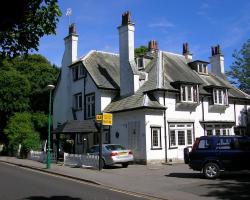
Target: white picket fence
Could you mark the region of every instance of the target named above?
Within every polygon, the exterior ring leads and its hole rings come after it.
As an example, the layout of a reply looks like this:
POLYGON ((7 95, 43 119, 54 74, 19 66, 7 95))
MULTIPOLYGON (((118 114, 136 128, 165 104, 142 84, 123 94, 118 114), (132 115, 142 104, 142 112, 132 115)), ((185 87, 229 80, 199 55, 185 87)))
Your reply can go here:
MULTIPOLYGON (((28 159, 36 161, 45 163, 47 160, 47 156, 46 152, 42 151, 30 151, 28 154, 28 159)), ((57 158, 57 157, 56 153, 51 152, 50 154, 51 160, 52 162, 56 162, 57 158)))
POLYGON ((69 166, 74 166, 88 168, 98 168, 99 166, 99 157, 98 155, 94 155, 78 154, 72 154, 64 153, 64 165, 69 166))

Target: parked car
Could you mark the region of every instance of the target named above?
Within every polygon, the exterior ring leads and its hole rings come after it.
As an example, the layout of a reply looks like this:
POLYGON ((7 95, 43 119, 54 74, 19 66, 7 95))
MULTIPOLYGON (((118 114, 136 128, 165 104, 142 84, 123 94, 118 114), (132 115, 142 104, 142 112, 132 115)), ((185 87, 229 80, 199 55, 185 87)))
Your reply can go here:
POLYGON ((229 171, 246 170, 250 170, 250 137, 236 136, 203 136, 196 139, 191 151, 187 148, 184 149, 184 159, 185 163, 189 165, 191 169, 198 171, 202 171, 206 178, 213 179, 219 177, 220 173, 225 170, 229 171))
MULTIPOLYGON (((110 166, 116 164, 120 164, 123 166, 121 167, 127 168, 129 164, 133 162, 134 160, 133 154, 131 150, 127 149, 123 146, 119 144, 103 144, 102 147, 102 156, 103 166, 110 166)), ((87 152, 88 154, 93 155, 99 155, 99 145, 94 145, 94 146, 90 148, 87 152)))

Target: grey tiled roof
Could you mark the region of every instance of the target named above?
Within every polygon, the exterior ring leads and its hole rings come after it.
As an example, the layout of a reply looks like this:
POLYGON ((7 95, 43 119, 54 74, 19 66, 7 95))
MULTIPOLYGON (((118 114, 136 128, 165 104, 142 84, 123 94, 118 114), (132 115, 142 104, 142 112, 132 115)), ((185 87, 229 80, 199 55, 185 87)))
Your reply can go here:
MULTIPOLYGON (((135 94, 127 97, 119 98, 114 99, 105 109, 104 112, 117 112, 127 110, 136 109, 144 107, 159 109, 166 109, 157 102, 155 98, 148 93, 148 91, 159 89, 174 91, 180 91, 173 83, 178 82, 184 82, 198 84, 200 85, 200 94, 211 95, 206 89, 207 86, 216 86, 229 88, 228 93, 230 97, 250 99, 248 95, 232 86, 227 80, 212 74, 206 75, 202 75, 190 68, 184 56, 167 52, 162 52, 162 60, 161 62, 163 66, 164 85, 160 87, 157 83, 157 77, 156 73, 157 65, 160 59, 156 56, 149 62, 145 69, 148 74, 148 81, 145 82, 135 94)), ((96 84, 99 88, 114 89, 120 90, 120 75, 119 56, 115 54, 95 51, 91 51, 89 55, 82 59, 84 65, 96 84)))
POLYGON ((104 112, 117 112, 121 111, 137 109, 142 108, 164 109, 166 108, 157 102, 157 100, 151 95, 143 92, 149 88, 151 84, 155 84, 151 81, 147 81, 142 85, 138 91, 136 91, 134 95, 129 96, 118 99, 113 100, 105 109, 104 112))
POLYGON ((87 133, 98 132, 98 130, 95 124, 95 121, 93 120, 83 120, 85 121, 71 120, 73 121, 66 122, 63 124, 57 127, 53 132, 54 133, 87 133))
POLYGON ((93 51, 89 53, 89 55, 82 59, 83 64, 93 79, 95 83, 99 88, 112 89, 119 89, 120 85, 120 79, 119 70, 120 72, 119 63, 119 57, 118 55, 109 53, 96 51, 93 51))

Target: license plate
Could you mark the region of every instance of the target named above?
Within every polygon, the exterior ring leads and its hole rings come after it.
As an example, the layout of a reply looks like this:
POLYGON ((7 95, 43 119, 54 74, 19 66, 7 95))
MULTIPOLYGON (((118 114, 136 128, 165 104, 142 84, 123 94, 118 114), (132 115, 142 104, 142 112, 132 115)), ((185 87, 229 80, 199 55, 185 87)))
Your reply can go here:
POLYGON ((119 156, 123 156, 127 155, 127 152, 119 152, 119 156))

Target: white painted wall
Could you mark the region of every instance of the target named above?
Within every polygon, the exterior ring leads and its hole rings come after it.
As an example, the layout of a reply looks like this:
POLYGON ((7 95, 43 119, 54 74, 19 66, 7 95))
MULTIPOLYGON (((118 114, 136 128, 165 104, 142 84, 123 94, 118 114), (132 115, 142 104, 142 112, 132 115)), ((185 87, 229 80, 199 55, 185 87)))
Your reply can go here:
POLYGON ((129 133, 128 135, 129 130, 129 126, 133 124, 133 122, 137 122, 141 125, 139 125, 139 130, 138 134, 136 131, 137 141, 137 148, 133 149, 132 150, 134 154, 135 159, 138 160, 146 160, 146 151, 145 153, 146 146, 146 142, 145 121, 145 114, 143 110, 133 110, 135 111, 130 111, 118 113, 113 113, 113 124, 111 128, 111 143, 116 143, 124 145, 125 147, 129 147, 132 145, 130 144, 129 143, 129 133), (117 139, 116 134, 119 133, 119 137, 117 139))
POLYGON ((165 160, 165 143, 164 128, 164 124, 163 111, 156 111, 150 110, 152 111, 147 111, 145 117, 145 122, 146 128, 145 126, 146 132, 146 147, 147 163, 153 163, 164 162, 165 160), (161 131, 161 149, 153 149, 151 148, 152 144, 151 139, 151 128, 154 127, 160 127, 161 131))

